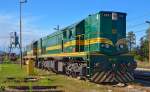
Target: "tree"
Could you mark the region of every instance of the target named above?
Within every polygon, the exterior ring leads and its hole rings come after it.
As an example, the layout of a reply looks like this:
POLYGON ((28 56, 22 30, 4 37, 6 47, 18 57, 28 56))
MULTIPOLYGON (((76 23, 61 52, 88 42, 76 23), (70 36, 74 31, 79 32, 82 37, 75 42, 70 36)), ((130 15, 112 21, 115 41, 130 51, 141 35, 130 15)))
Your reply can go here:
POLYGON ((145 35, 144 36, 140 38, 140 43, 136 50, 137 50, 136 53, 137 51, 136 55, 137 59, 141 61, 147 61, 149 58, 149 34, 150 30, 148 29, 147 28, 145 35))
POLYGON ((140 47, 137 54, 140 56, 142 61, 146 59, 147 61, 148 59, 148 41, 146 37, 147 36, 144 36, 140 38, 140 47))
POLYGON ((131 52, 133 48, 136 44, 136 36, 134 32, 132 31, 131 31, 127 33, 127 42, 129 49, 130 53, 131 52))
POLYGON ((150 32, 150 28, 146 30, 146 40, 150 39, 149 38, 150 32))
POLYGON ((142 47, 144 43, 145 38, 144 40, 145 36, 144 36, 140 38, 140 46, 142 47))

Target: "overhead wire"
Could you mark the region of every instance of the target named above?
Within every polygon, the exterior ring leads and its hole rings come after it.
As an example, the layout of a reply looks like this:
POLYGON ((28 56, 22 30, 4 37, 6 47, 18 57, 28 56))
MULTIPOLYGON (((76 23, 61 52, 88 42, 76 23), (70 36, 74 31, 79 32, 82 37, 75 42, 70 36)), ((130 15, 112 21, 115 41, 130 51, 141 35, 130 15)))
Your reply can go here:
POLYGON ((130 18, 126 20, 129 22, 141 19, 141 18, 145 18, 144 17, 149 15, 150 17, 150 12, 147 13, 139 16, 138 16, 134 18, 130 18))
MULTIPOLYGON (((143 23, 140 23, 132 25, 127 25, 127 30, 136 30, 134 29, 138 30, 135 28, 138 28, 145 25, 147 24, 145 22, 141 22, 143 23)), ((145 29, 137 31, 132 31, 135 33, 140 32, 145 30, 145 31, 149 28, 145 28, 145 29)), ((138 19, 140 18, 138 17, 137 17, 138 19)), ((144 16, 145 16, 145 15, 144 14, 144 16)), ((134 17, 134 19, 135 19, 135 18, 134 17)), ((142 28, 143 28, 144 27, 142 27, 142 28)))
POLYGON ((147 24, 143 22, 143 23, 136 24, 134 25, 130 25, 126 27, 128 28, 133 28, 141 26, 147 24))
POLYGON ((139 16, 134 17, 136 18, 131 18, 127 19, 127 24, 128 22, 127 26, 127 30, 131 30, 136 28, 139 27, 144 26, 146 24, 145 21, 141 23, 135 24, 136 23, 132 23, 132 22, 143 18, 148 16, 149 14, 150 16, 150 12, 147 13, 139 16), (133 24, 135 25, 130 25, 133 24))
MULTIPOLYGON (((142 30, 133 31, 131 32, 137 33, 142 32, 148 30, 146 29, 140 29, 142 30)), ((130 32, 132 31, 127 31, 130 32)))

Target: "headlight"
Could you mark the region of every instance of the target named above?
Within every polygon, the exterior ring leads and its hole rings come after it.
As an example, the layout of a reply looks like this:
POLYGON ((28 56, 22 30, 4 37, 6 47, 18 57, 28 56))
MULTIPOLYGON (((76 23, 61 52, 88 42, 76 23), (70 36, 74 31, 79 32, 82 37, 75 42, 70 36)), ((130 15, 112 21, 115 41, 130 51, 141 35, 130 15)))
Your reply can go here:
POLYGON ((111 46, 109 44, 105 44, 105 48, 109 48, 111 46))
POLYGON ((106 46, 103 44, 101 44, 101 47, 104 48, 106 46))
POLYGON ((122 48, 120 49, 124 48, 124 45, 119 45, 119 48, 122 48))
POLYGON ((110 48, 110 45, 108 44, 101 44, 101 47, 104 48, 110 48))

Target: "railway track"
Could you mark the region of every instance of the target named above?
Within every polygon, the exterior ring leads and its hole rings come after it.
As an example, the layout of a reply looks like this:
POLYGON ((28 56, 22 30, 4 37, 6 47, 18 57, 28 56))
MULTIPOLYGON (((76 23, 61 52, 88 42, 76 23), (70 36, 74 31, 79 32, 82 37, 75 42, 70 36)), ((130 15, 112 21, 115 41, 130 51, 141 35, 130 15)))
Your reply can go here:
POLYGON ((134 73, 134 77, 136 82, 141 84, 145 86, 150 86, 150 71, 146 71, 142 69, 141 70, 137 69, 139 70, 135 70, 134 73))
POLYGON ((148 72, 136 72, 134 75, 135 79, 141 79, 146 81, 150 81, 150 72, 146 73, 148 72))
POLYGON ((6 88, 5 88, 3 92, 31 92, 29 91, 36 92, 65 92, 57 88, 57 86, 35 86, 31 87, 27 86, 10 86, 6 88))

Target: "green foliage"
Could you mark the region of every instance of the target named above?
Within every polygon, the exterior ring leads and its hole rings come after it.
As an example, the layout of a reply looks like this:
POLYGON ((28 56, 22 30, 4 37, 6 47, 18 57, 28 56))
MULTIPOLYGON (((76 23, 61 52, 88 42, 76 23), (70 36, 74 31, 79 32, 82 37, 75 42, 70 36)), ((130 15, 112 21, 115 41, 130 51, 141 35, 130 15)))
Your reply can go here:
POLYGON ((142 56, 138 55, 136 55, 135 58, 137 60, 139 60, 143 62, 144 60, 144 58, 142 56))
POLYGON ((150 40, 148 38, 149 34, 149 30, 147 30, 146 32, 146 36, 145 34, 144 36, 140 38, 140 45, 136 47, 135 51, 136 51, 135 55, 137 56, 135 57, 137 60, 144 61, 148 61, 149 57, 149 44, 148 40, 150 40))
POLYGON ((131 51, 135 45, 136 43, 136 37, 134 32, 132 31, 131 31, 127 33, 127 41, 129 49, 130 53, 131 51))

